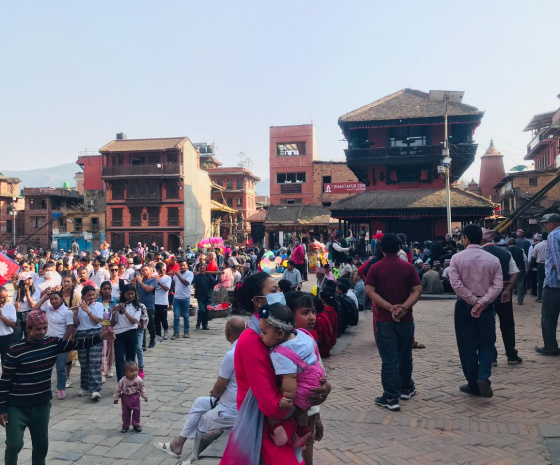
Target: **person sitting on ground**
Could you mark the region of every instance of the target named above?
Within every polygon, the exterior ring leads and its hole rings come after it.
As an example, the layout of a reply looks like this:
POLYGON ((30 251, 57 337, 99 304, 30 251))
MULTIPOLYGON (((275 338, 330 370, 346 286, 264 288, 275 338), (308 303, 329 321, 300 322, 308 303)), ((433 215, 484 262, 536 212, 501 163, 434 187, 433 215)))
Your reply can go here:
POLYGON ((325 275, 325 280, 335 281, 336 279, 332 270, 331 264, 327 263, 324 265, 325 275))
MULTIPOLYGON (((293 415, 297 424, 296 432, 293 441, 296 448, 301 447, 312 433, 308 425, 308 416, 307 411, 311 405, 307 399, 311 388, 317 388, 321 386, 320 380, 325 377, 325 373, 319 362, 320 358, 317 346, 307 330, 295 330, 294 315, 290 309, 284 305, 277 303, 261 307, 259 314, 260 318, 261 340, 271 351, 270 357, 276 374, 282 378, 280 391, 283 397, 279 401, 278 407, 285 410, 291 410, 295 405, 296 409, 293 415)), ((272 440, 276 446, 281 447, 285 445, 289 439, 285 429, 277 419, 266 418, 271 426, 271 432, 272 440)))
POLYGON ((358 270, 353 272, 352 278, 353 288, 353 292, 357 299, 358 303, 358 310, 363 311, 365 307, 365 301, 366 297, 365 292, 365 284, 358 270))
POLYGON ((428 266, 423 274, 421 279, 422 287, 423 292, 429 294, 443 294, 443 286, 440 277, 439 273, 435 270, 429 268, 429 264, 425 263, 424 267, 428 266))
POLYGON ((225 329, 225 338, 232 345, 222 360, 218 377, 209 397, 200 397, 195 400, 187 417, 180 435, 168 443, 154 443, 155 447, 177 459, 180 457, 184 445, 187 439, 193 439, 195 443, 193 450, 193 458, 198 460, 198 444, 203 433, 217 429, 224 430, 232 427, 238 412, 236 407, 237 385, 234 367, 234 356, 237 340, 245 328, 245 321, 239 317, 235 316, 227 321, 225 329))

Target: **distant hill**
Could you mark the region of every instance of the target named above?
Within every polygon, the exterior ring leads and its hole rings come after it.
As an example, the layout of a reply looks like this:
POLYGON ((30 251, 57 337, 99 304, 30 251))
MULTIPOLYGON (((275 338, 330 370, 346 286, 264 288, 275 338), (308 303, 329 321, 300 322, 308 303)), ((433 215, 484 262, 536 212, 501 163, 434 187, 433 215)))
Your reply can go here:
POLYGON ((257 183, 256 188, 256 194, 258 195, 262 195, 269 196, 270 194, 270 178, 267 178, 257 183))
POLYGON ((48 168, 27 170, 13 171, 2 171, 2 174, 8 177, 19 177, 22 181, 19 187, 62 187, 64 182, 68 182, 71 187, 75 187, 74 177, 76 173, 81 171, 79 166, 74 163, 68 163, 48 168))

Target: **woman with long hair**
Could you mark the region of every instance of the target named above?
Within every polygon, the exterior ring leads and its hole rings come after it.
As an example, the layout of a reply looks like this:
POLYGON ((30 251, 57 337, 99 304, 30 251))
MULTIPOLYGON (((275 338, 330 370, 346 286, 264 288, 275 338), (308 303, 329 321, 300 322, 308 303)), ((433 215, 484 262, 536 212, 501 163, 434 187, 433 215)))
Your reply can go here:
POLYGON ((125 361, 135 361, 137 342, 136 330, 141 318, 143 305, 139 302, 136 290, 133 285, 127 284, 123 288, 120 294, 119 305, 111 308, 111 324, 114 330, 116 338, 114 343, 115 349, 115 362, 117 378, 120 380, 124 375, 124 369, 125 361))
MULTIPOLYGON (((119 298, 113 297, 113 287, 111 281, 104 281, 100 287, 100 295, 97 301, 103 305, 103 318, 101 324, 102 333, 110 332, 114 334, 114 329, 111 325, 111 309, 119 304, 119 298)), ((101 365, 101 370, 102 382, 105 382, 105 377, 113 377, 113 367, 115 358, 114 353, 114 337, 109 340, 104 340, 101 365)), ((115 267, 117 265, 111 265, 115 267)))
MULTIPOLYGON (((64 303, 72 311, 80 305, 81 301, 81 296, 76 290, 77 281, 71 273, 62 279, 61 288, 62 286, 61 292, 64 303)), ((78 361, 78 352, 74 350, 67 354, 66 377, 66 388, 72 387, 72 383, 70 379, 72 364, 78 361)), ((72 341, 75 336, 75 327, 74 331, 69 337, 72 341)))
POLYGON ((33 308, 35 304, 40 298, 40 294, 36 289, 34 285, 33 275, 28 272, 24 272, 12 278, 12 282, 14 287, 13 303, 16 309, 17 315, 17 321, 13 336, 15 342, 27 336, 26 327, 26 319, 29 311, 33 308))
MULTIPOLYGON (((74 323, 77 329, 76 336, 77 339, 96 335, 101 335, 101 323, 103 316, 103 306, 97 300, 97 295, 94 287, 90 285, 86 285, 82 289, 81 293, 82 301, 78 307, 74 310, 74 323)), ((81 375, 79 396, 84 396, 90 394, 93 401, 98 401, 101 397, 99 393, 102 387, 101 368, 101 362, 103 345, 98 344, 87 349, 78 350, 78 355, 80 363, 81 375)))

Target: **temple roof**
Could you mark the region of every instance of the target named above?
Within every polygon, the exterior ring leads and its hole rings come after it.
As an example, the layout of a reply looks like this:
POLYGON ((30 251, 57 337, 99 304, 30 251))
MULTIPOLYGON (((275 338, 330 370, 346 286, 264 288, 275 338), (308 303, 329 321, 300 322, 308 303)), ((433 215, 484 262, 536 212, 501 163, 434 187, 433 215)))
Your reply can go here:
POLYGON ((295 224, 304 225, 329 225, 331 214, 329 207, 324 207, 312 205, 290 205, 284 206, 270 205, 266 216, 265 225, 295 224))
POLYGON ((500 151, 494 144, 493 139, 491 139, 490 144, 483 157, 490 156, 496 156, 503 157, 503 156, 500 151))
MULTIPOLYGON (((339 118, 339 123, 346 122, 353 122, 421 118, 443 117, 445 112, 445 104, 442 102, 430 101, 428 97, 428 93, 408 88, 406 88, 384 97, 374 102, 359 108, 344 115, 339 118)), ((473 106, 460 103, 448 103, 448 116, 482 115, 484 113, 473 106)))
POLYGON ((142 151, 153 151, 177 149, 181 146, 184 141, 189 141, 188 137, 178 137, 174 138, 165 138, 143 139, 125 139, 113 140, 100 149, 98 150, 101 152, 119 152, 142 151))

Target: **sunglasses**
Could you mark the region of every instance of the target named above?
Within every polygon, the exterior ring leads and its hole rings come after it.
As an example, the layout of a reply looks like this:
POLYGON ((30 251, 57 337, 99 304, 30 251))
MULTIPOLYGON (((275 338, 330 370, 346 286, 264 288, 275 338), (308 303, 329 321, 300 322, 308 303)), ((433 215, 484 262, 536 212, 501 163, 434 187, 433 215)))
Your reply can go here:
POLYGON ((110 271, 117 271, 118 273, 118 268, 112 268, 114 269, 110 269, 110 271))

